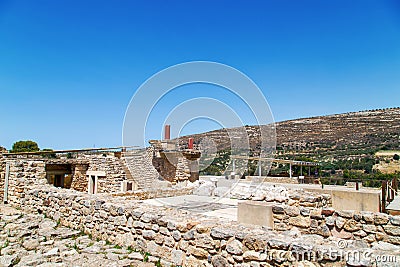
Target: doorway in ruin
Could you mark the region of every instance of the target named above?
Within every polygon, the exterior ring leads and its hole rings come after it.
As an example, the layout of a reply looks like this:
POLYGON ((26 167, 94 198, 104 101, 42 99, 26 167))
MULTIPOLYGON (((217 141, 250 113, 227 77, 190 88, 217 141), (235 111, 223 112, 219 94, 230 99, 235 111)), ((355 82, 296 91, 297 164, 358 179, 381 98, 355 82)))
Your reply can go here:
POLYGON ((46 173, 46 177, 49 184, 51 184, 56 187, 65 188, 69 189, 70 187, 71 189, 72 177, 72 168, 71 164, 46 164, 45 169, 46 173))
POLYGON ((91 194, 97 194, 99 190, 98 189, 98 184, 99 178, 101 179, 106 177, 106 175, 104 171, 87 171, 86 175, 88 180, 88 193, 91 194))

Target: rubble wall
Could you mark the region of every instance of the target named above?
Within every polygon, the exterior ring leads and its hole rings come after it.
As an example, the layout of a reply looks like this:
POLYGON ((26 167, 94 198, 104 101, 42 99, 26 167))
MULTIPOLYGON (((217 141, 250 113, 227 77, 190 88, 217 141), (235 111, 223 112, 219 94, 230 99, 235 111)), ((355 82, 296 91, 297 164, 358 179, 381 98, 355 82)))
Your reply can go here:
MULTIPOLYGON (((20 201, 24 196, 24 189, 37 185, 47 184, 46 174, 45 169, 45 164, 44 160, 40 159, 19 159, 17 160, 6 160, 10 165, 9 183, 8 190, 8 202, 15 203, 20 203, 20 201)), ((2 175, 3 179, 2 178, 4 185, 4 175, 2 175)), ((4 189, 1 193, 3 198, 4 189)))
MULTIPOLYGON (((232 222, 223 221, 188 212, 169 208, 149 206, 139 201, 130 201, 122 198, 103 195, 99 196, 90 195, 79 192, 46 186, 42 186, 27 191, 22 202, 23 207, 35 211, 39 211, 69 227, 81 230, 93 237, 139 250, 168 261, 175 265, 190 266, 228 266, 236 264, 240 266, 291 266, 296 265, 298 260, 308 260, 319 263, 324 266, 328 262, 340 262, 339 265, 345 265, 342 258, 327 258, 325 251, 330 249, 339 253, 343 251, 337 246, 338 238, 328 239, 316 234, 302 235, 296 231, 289 231, 280 233, 256 226, 242 225, 232 222), (304 258, 304 251, 319 255, 314 258, 304 258)), ((374 225, 389 226, 395 226, 399 221, 400 217, 374 215, 374 225)), ((368 249, 373 253, 379 253, 373 248, 366 248, 364 244, 350 240, 351 247, 358 251, 368 249)), ((393 239, 385 238, 389 242, 393 239)), ((282 207, 284 212, 287 207, 282 207)), ((275 208, 275 213, 279 214, 275 208)))
POLYGON ((5 160, 1 155, 0 157, 0 199, 1 203, 3 201, 4 193, 5 173, 6 171, 6 164, 5 160))
POLYGON ((125 198, 126 199, 141 200, 170 197, 188 195, 193 193, 194 188, 192 187, 185 187, 181 188, 161 188, 150 190, 139 190, 130 192, 118 193, 113 194, 111 195, 117 197, 121 196, 125 198))
MULTIPOLYGON (((113 156, 108 155, 104 156, 101 154, 96 155, 82 155, 79 157, 89 161, 88 171, 104 171, 107 175, 104 177, 99 177, 98 182, 98 193, 117 193, 121 191, 121 182, 126 180, 126 175, 124 169, 123 163, 121 159, 113 156)), ((86 188, 87 191, 87 185, 86 188)))
POLYGON ((277 204, 272 207, 274 222, 274 229, 278 231, 288 231, 295 227, 300 230, 303 234, 316 234, 326 238, 331 236, 351 240, 364 240, 368 245, 378 241, 382 241, 400 246, 400 216, 392 216, 384 213, 374 212, 346 210, 341 211, 335 210, 331 207, 319 208, 293 206, 289 206, 284 204, 277 204))

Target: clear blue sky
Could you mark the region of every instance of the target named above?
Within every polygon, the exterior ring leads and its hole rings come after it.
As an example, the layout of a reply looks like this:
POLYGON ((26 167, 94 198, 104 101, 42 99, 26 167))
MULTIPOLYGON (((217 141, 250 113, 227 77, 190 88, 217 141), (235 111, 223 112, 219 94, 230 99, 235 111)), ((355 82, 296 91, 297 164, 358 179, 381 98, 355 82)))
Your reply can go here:
MULTIPOLYGON (((135 91, 151 75, 171 65, 194 60, 206 60, 224 63, 241 70, 256 82, 263 91, 270 105, 276 121, 302 117, 378 108, 400 106, 400 1, 306 1, 145 1, 140 2, 130 1, 0 1, 0 145, 10 148, 14 141, 29 139, 37 141, 42 148, 62 149, 121 145, 122 124, 126 107, 135 91)), ((206 131, 199 125, 191 130, 206 131)))

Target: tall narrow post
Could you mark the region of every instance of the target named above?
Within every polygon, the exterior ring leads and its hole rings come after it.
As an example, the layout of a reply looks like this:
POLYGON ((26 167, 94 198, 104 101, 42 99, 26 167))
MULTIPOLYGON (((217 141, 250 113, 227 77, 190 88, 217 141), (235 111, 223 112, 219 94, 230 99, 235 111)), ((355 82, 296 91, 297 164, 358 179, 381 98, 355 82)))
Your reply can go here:
POLYGON ((166 124, 168 125, 165 125, 164 132, 164 139, 166 140, 170 140, 170 125, 166 124))
POLYGON ((235 163, 235 159, 233 159, 232 162, 232 171, 235 172, 235 166, 236 168, 235 163))
POLYGON ((188 145, 188 149, 193 149, 194 141, 194 139, 193 138, 189 138, 188 145))
POLYGON ((260 159, 258 162, 258 170, 259 178, 261 178, 262 174, 262 170, 261 161, 260 159))
POLYGON ((292 165, 293 164, 289 163, 290 166, 289 171, 289 175, 291 179, 292 177, 292 165))
POLYGON ((6 205, 8 201, 8 194, 9 180, 10 170, 10 166, 8 162, 7 161, 6 166, 5 180, 4 187, 4 194, 3 201, 6 205))
POLYGON ((382 201, 381 212, 385 212, 386 210, 386 197, 387 197, 386 195, 387 183, 386 181, 382 181, 382 201))

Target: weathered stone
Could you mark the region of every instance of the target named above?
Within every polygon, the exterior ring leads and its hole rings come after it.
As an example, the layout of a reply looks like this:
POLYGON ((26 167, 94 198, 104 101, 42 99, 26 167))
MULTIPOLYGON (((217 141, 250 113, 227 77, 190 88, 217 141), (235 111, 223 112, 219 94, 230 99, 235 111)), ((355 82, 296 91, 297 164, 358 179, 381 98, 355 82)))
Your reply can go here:
POLYGON ((301 208, 300 210, 300 214, 303 216, 308 217, 306 216, 310 216, 310 209, 305 208, 301 208))
POLYGON ((60 248, 57 247, 53 248, 48 251, 43 255, 46 257, 50 257, 55 256, 59 254, 59 249, 60 248))
POLYGON ((345 223, 343 227, 346 231, 353 232, 360 230, 362 227, 362 225, 355 221, 356 220, 351 219, 349 220, 345 223))
POLYGON ((210 226, 201 224, 197 224, 199 225, 196 225, 196 229, 198 233, 205 233, 209 231, 210 230, 210 226))
POLYGON ((229 265, 226 259, 223 257, 219 255, 216 255, 212 257, 211 262, 213 267, 228 267, 229 265))
POLYGON ((326 225, 323 225, 317 228, 317 234, 318 234, 324 237, 328 237, 332 234, 331 233, 329 229, 326 225))
POLYGON ((380 241, 373 244, 372 245, 372 249, 379 251, 397 251, 399 249, 398 246, 385 242, 381 241, 380 241))
POLYGON ((194 243, 195 241, 196 246, 203 248, 209 249, 213 249, 214 247, 214 242, 212 238, 207 235, 200 235, 195 239, 194 243))
POLYGON ((325 216, 330 216, 334 214, 335 210, 333 208, 329 207, 324 207, 323 209, 322 207, 321 214, 325 216))
POLYGON ((377 229, 375 225, 367 224, 363 224, 362 227, 363 225, 363 230, 368 233, 376 233, 377 229))
POLYGON ((398 215, 396 216, 389 216, 389 220, 392 225, 400 226, 400 216, 398 215))
POLYGON ((357 221, 361 221, 362 219, 362 215, 358 212, 356 212, 355 214, 354 212, 353 219, 357 221))
POLYGON ((143 222, 139 221, 134 221, 133 223, 133 227, 136 228, 144 229, 145 228, 145 224, 143 222))
POLYGON ((328 226, 334 226, 335 224, 335 218, 331 216, 330 217, 326 217, 325 220, 325 224, 328 226))
POLYGON ((300 212, 298 207, 292 207, 290 206, 286 208, 285 211, 287 215, 292 216, 297 216, 301 213, 300 212))
POLYGON ((173 249, 171 253, 171 260, 173 264, 178 265, 183 265, 183 264, 185 257, 185 252, 184 252, 181 250, 179 250, 173 249))
POLYGON ((150 240, 154 239, 155 235, 155 232, 152 230, 143 230, 142 233, 143 238, 150 240))
POLYGON ((226 245, 226 251, 230 253, 231 254, 235 255, 239 255, 243 254, 243 246, 241 242, 235 239, 232 239, 228 241, 226 245))
POLYGON ((277 205, 273 205, 272 208, 273 213, 280 214, 284 214, 285 212, 285 210, 283 206, 277 205))
POLYGON ((246 251, 245 253, 244 251, 243 258, 245 260, 249 260, 247 261, 256 260, 260 260, 260 254, 259 252, 251 251, 246 251))
POLYGON ((366 232, 362 230, 357 230, 359 231, 353 232, 353 235, 362 237, 366 237, 367 235, 367 233, 366 232))
POLYGON ((175 241, 179 241, 181 238, 181 233, 178 231, 176 230, 172 232, 172 237, 173 237, 175 241))
POLYGON ((256 235, 248 234, 243 241, 243 243, 248 249, 258 251, 264 251, 267 246, 268 241, 268 237, 263 235, 256 235))
POLYGON ((127 257, 130 259, 139 260, 143 260, 143 255, 141 253, 137 252, 134 252, 130 253, 127 257))
POLYGON ((0 256, 0 266, 9 267, 14 266, 18 263, 20 259, 18 255, 2 255, 4 256, 0 256))
POLYGON ((339 217, 347 218, 348 219, 352 219, 354 214, 354 211, 352 210, 337 210, 336 213, 339 217))
POLYGON ((373 234, 368 234, 367 236, 362 239, 369 243, 375 242, 376 240, 375 235, 373 234))
POLYGON ((298 216, 296 217, 290 217, 289 220, 289 224, 300 227, 304 227, 305 228, 310 227, 311 222, 310 218, 302 216, 298 216))
POLYGON ((384 229, 387 234, 396 236, 400 236, 400 227, 398 226, 388 225, 384 225, 383 227, 384 229))
POLYGON ((23 245, 24 248, 28 250, 32 250, 36 249, 39 245, 39 241, 36 239, 28 239, 24 241, 22 245, 23 245))
POLYGON ((389 220, 389 216, 387 214, 381 213, 376 213, 374 217, 374 223, 377 225, 382 225, 387 224, 389 220))
POLYGON ((189 254, 199 258, 207 258, 208 256, 208 252, 205 250, 204 249, 191 246, 191 247, 188 248, 188 252, 189 254))
POLYGON ((361 213, 362 219, 368 223, 373 223, 374 221, 374 214, 372 212, 364 211, 359 212, 361 213))
POLYGON ((191 240, 195 238, 195 231, 193 230, 191 230, 187 232, 183 235, 183 238, 186 240, 191 240))
POLYGON ((338 229, 342 229, 346 222, 346 220, 341 217, 337 217, 335 220, 335 224, 338 229))
POLYGON ((222 239, 227 239, 234 236, 235 233, 232 230, 224 228, 212 228, 211 231, 211 236, 215 238, 222 239))
POLYGON ((339 231, 336 230, 336 228, 333 228, 331 231, 332 236, 337 237, 343 239, 351 239, 353 235, 351 234, 353 233, 348 232, 343 229, 339 231))
POLYGON ((285 250, 289 247, 289 245, 286 241, 275 239, 272 239, 268 240, 268 245, 272 248, 278 249, 285 250))
POLYGON ((313 219, 321 220, 322 218, 321 211, 317 209, 313 209, 310 214, 310 217, 313 219))
POLYGON ((174 238, 173 238, 169 236, 167 236, 166 238, 165 236, 164 243, 165 245, 169 247, 173 247, 175 243, 175 242, 174 238))

